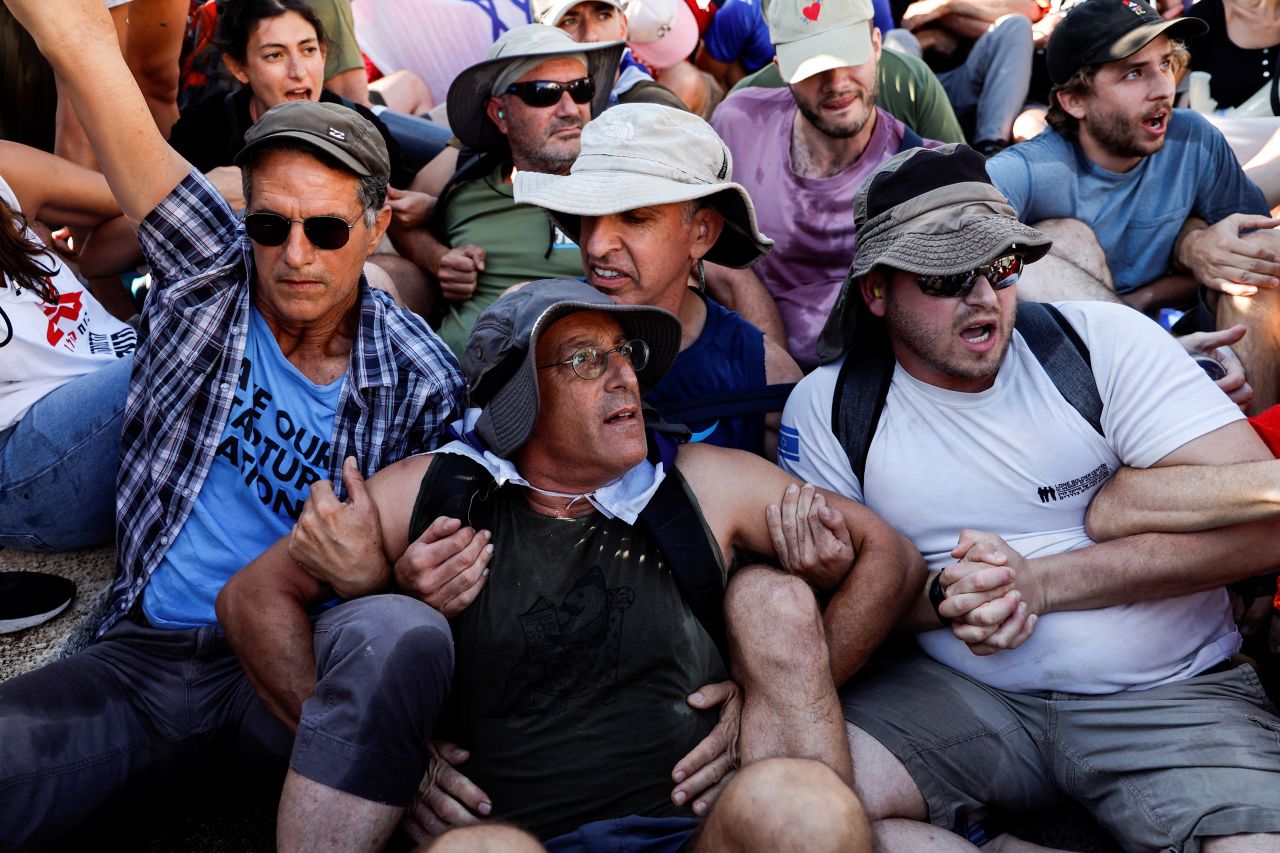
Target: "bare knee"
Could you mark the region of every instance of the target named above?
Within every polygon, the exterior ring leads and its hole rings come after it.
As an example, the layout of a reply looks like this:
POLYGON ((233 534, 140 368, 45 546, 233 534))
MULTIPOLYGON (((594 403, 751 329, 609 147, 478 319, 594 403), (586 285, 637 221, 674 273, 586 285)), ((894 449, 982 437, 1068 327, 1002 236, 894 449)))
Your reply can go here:
POLYGON ((1035 223, 1034 227, 1049 236, 1053 241, 1051 253, 1060 257, 1066 258, 1090 271, 1097 267, 1106 268, 1106 257, 1095 233, 1090 226, 1079 220, 1067 218, 1045 220, 1035 223))
POLYGON ((496 823, 457 828, 447 832, 418 849, 419 853, 430 850, 434 853, 539 853, 545 849, 534 836, 513 826, 496 823))
POLYGON ((902 762, 886 747, 865 731, 851 724, 846 724, 854 770, 854 789, 871 821, 893 818, 905 818, 919 821, 928 820, 928 807, 920 790, 902 762))
POLYGON ((1230 836, 1222 836, 1202 839, 1202 847, 1203 853, 1280 853, 1280 834, 1265 834, 1252 833, 1230 836))
POLYGON ((704 830, 698 849, 722 851, 752 850, 801 851, 868 851, 872 849, 870 825, 858 799, 830 768, 817 761, 793 758, 773 758, 751 764, 736 775, 715 806, 704 830))
POLYGON ((748 566, 735 573, 726 590, 725 606, 726 622, 735 664, 750 671, 763 667, 801 671, 813 668, 816 662, 827 668, 827 650, 820 611, 812 591, 806 582, 799 577, 763 566, 748 566))

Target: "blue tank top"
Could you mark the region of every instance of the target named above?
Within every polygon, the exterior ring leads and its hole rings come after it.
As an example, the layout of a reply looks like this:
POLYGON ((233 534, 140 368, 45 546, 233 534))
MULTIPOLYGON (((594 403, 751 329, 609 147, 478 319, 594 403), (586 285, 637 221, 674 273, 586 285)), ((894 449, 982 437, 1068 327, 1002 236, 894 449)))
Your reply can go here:
MULTIPOLYGON (((717 393, 767 386, 764 356, 764 340, 762 332, 736 313, 728 310, 713 300, 702 296, 707 311, 706 322, 701 334, 691 346, 680 353, 672 367, 645 397, 661 414, 679 405, 693 404, 717 393)), ((694 440, 759 454, 763 451, 764 413, 725 417, 710 421, 691 421, 686 423, 694 433, 694 440)))

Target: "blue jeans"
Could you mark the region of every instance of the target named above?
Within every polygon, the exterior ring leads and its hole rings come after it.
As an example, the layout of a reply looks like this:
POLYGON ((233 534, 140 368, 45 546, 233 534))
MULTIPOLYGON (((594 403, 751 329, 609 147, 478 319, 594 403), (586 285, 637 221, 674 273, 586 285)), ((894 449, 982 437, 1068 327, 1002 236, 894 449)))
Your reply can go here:
POLYGON ((116 477, 119 465, 122 422, 133 358, 129 356, 89 374, 74 379, 37 401, 18 423, 0 433, 0 546, 32 551, 64 550, 101 544, 114 541, 116 477))

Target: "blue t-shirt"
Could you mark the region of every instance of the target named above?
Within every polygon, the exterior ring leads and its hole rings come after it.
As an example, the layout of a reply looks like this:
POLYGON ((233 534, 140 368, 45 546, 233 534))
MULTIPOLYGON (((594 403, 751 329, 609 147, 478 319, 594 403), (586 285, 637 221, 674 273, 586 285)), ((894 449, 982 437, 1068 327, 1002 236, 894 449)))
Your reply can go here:
POLYGON ((1074 218, 1090 226, 1104 251, 1118 293, 1124 293, 1147 284, 1169 272, 1174 243, 1185 221, 1192 215, 1212 224, 1234 213, 1266 214, 1268 210, 1262 191, 1247 178, 1222 134, 1196 112, 1178 109, 1171 113, 1164 146, 1126 173, 1114 173, 1098 167, 1076 146, 1049 128, 1029 141, 1011 147, 986 162, 992 182, 1007 196, 1023 222, 1031 224, 1051 218, 1074 218))
MULTIPOLYGON (((710 55, 718 61, 725 63, 741 60, 745 69, 750 74, 773 60, 775 51, 762 10, 762 0, 726 0, 714 14, 703 36, 703 45, 710 55)), ((874 0, 874 23, 884 34, 894 26, 889 0, 874 0)))
POLYGON ((337 403, 345 377, 323 386, 314 384, 286 359, 257 308, 251 310, 248 338, 230 416, 208 474, 190 515, 144 590, 143 611, 152 626, 179 629, 218 623, 213 606, 217 595, 231 576, 290 531, 309 493, 310 484, 327 477, 337 403))
MULTIPOLYGON (((705 325, 697 340, 679 354, 674 364, 656 385, 646 393, 645 399, 663 415, 676 411, 675 406, 701 406, 723 393, 767 386, 763 335, 756 327, 733 312, 704 296, 707 313, 705 325)), ((709 421, 670 417, 671 421, 685 423, 694 433, 693 440, 759 454, 763 452, 764 413, 729 415, 709 421)))

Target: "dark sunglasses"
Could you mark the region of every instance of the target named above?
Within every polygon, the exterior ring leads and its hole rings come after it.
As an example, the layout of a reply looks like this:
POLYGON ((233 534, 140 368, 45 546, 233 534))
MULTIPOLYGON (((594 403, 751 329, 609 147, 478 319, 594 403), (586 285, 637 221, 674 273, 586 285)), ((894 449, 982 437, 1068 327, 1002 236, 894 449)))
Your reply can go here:
POLYGON ((594 97, 596 92, 594 80, 588 76, 564 83, 555 81, 530 81, 514 83, 507 87, 506 92, 517 96, 528 106, 542 108, 553 106, 559 102, 563 93, 567 91, 575 104, 588 104, 594 97))
POLYGON ((318 249, 325 250, 341 249, 349 240, 351 230, 361 217, 349 223, 337 216, 326 215, 310 217, 304 220, 293 220, 273 212, 256 212, 244 216, 245 231, 251 240, 260 245, 270 247, 280 246, 287 240, 292 224, 298 222, 302 224, 304 233, 309 241, 318 249))
POLYGON ((932 296, 945 298, 962 297, 968 294, 976 284, 979 276, 985 276, 993 289, 998 291, 1015 284, 1021 275, 1024 263, 1022 255, 1013 254, 997 259, 989 264, 961 273, 946 275, 917 275, 917 283, 922 293, 932 296))
POLYGON ((629 360, 634 371, 639 372, 644 369, 648 362, 649 350, 646 342, 637 339, 628 341, 621 346, 608 350, 595 347, 589 347, 578 350, 569 359, 544 365, 538 365, 538 370, 566 364, 570 365, 574 373, 583 380, 594 380, 603 375, 607 368, 609 356, 616 353, 629 360))

